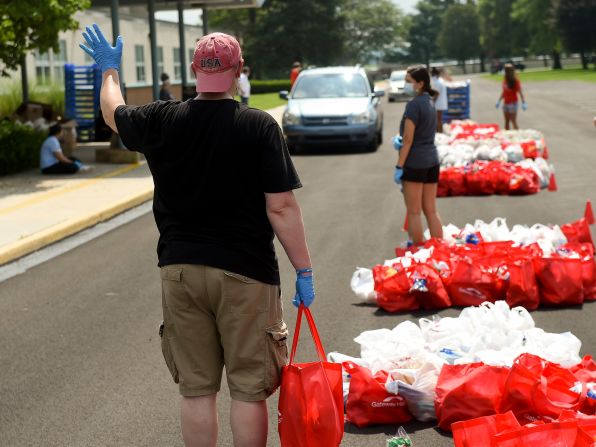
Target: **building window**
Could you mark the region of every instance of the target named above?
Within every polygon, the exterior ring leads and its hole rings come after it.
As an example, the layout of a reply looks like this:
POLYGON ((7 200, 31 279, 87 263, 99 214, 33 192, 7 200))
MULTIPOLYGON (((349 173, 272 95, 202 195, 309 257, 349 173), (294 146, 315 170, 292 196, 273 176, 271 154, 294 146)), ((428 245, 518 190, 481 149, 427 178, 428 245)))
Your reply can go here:
POLYGON ((180 52, 180 48, 173 48, 173 67, 174 71, 173 74, 174 80, 180 80, 181 78, 181 71, 180 52))
POLYGON ((51 75, 50 64, 49 53, 47 52, 40 54, 37 50, 35 53, 35 59, 36 79, 38 84, 49 84, 51 75))
POLYGON ((190 80, 194 80, 195 78, 191 68, 190 69, 190 65, 193 61, 194 53, 194 49, 189 49, 188 52, 188 56, 189 78, 190 80))
POLYGON ((59 53, 53 53, 53 61, 54 77, 53 81, 56 83, 60 83, 64 81, 64 66, 67 62, 66 41, 61 39, 59 42, 59 53))
POLYGON ((157 68, 158 76, 160 76, 165 72, 164 65, 164 56, 163 47, 159 46, 157 48, 157 68))
POLYGON ((136 75, 136 79, 138 82, 142 82, 146 80, 145 71, 144 49, 144 45, 135 45, 135 59, 136 75))

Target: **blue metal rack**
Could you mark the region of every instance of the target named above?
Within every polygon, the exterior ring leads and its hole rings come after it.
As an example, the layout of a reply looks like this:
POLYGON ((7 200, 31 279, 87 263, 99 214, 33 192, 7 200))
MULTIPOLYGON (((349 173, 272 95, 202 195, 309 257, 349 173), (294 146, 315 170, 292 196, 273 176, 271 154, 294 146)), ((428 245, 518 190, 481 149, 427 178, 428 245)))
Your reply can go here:
POLYGON ((94 141, 95 121, 100 109, 101 72, 97 65, 79 66, 72 64, 65 64, 65 110, 66 118, 76 120, 77 124, 77 133, 79 141, 94 141))
POLYGON ((451 87, 447 86, 448 109, 443 112, 442 119, 444 123, 454 120, 470 119, 470 82, 468 79, 465 86, 451 87))

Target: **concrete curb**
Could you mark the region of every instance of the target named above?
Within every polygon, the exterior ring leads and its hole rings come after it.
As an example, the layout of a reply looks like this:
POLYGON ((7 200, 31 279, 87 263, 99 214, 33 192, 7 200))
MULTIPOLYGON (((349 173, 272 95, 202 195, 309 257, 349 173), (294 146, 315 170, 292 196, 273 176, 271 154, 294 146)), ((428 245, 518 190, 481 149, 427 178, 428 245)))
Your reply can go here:
POLYGON ((10 244, 0 249, 0 265, 14 261, 24 256, 97 224, 152 199, 153 197, 153 186, 144 191, 130 196, 112 205, 95 212, 68 220, 64 222, 10 244))

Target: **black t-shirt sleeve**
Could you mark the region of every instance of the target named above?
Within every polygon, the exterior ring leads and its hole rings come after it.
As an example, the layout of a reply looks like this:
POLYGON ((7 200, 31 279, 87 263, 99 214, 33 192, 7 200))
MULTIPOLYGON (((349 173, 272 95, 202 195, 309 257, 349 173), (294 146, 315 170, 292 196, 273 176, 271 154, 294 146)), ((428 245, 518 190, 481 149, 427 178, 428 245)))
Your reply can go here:
POLYGON ((260 167, 260 176, 264 193, 277 193, 290 191, 302 187, 301 183, 290 156, 282 131, 277 123, 274 122, 267 125, 264 130, 264 134, 260 140, 262 147, 262 151, 260 167))
POLYGON ((123 142, 128 149, 143 153, 145 153, 158 142, 162 141, 162 128, 168 120, 164 118, 173 103, 159 101, 140 106, 129 106, 125 105, 117 107, 115 114, 115 121, 118 132, 123 142))

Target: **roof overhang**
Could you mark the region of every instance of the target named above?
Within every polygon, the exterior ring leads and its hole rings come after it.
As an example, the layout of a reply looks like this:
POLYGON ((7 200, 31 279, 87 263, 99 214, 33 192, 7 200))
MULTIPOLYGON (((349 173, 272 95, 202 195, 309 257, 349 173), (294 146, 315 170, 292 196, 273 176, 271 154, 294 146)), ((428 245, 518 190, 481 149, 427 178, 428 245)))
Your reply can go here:
MULTIPOLYGON (((207 8, 220 9, 255 8, 261 7, 266 0, 182 0, 184 9, 191 9, 207 7, 207 8)), ((155 4, 156 10, 170 10, 177 9, 178 0, 155 0, 155 4)), ((147 0, 119 0, 119 6, 123 7, 134 6, 143 6, 147 5, 147 0)), ((112 2, 109 0, 92 0, 91 7, 110 7, 112 2)))

